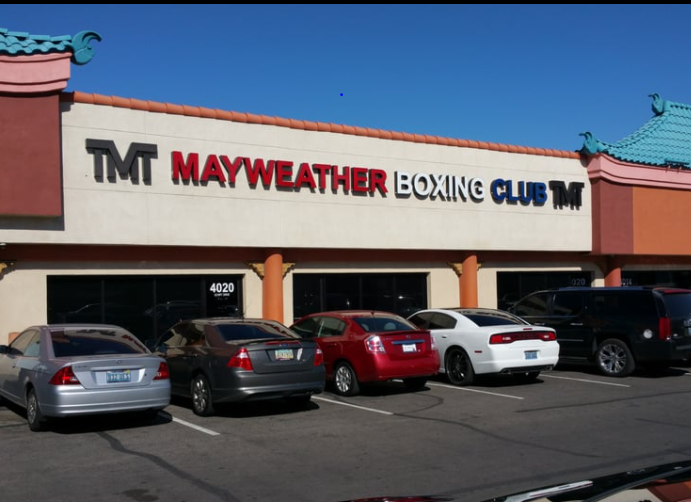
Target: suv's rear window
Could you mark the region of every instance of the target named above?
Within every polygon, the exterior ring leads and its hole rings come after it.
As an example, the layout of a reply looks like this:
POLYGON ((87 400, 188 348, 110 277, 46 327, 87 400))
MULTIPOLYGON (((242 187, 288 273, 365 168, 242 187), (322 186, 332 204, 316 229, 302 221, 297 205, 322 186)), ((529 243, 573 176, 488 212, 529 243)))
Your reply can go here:
POLYGON ((649 291, 623 291, 609 291, 599 292, 593 295, 594 316, 622 316, 655 317, 658 315, 653 296, 649 291))
POLYGON ((687 318, 691 317, 691 293, 670 293, 662 295, 665 304, 670 317, 680 317, 687 318))

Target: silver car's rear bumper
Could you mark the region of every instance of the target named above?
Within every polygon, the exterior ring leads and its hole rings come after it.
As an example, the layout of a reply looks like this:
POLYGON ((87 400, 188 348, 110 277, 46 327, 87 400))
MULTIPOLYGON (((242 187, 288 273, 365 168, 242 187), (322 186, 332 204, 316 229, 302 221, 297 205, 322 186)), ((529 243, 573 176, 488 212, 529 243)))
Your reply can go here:
POLYGON ((165 380, 146 387, 138 387, 90 390, 79 386, 55 386, 48 392, 43 392, 38 395, 40 409, 45 416, 60 417, 89 414, 123 412, 153 409, 162 409, 170 404, 170 382, 165 380))

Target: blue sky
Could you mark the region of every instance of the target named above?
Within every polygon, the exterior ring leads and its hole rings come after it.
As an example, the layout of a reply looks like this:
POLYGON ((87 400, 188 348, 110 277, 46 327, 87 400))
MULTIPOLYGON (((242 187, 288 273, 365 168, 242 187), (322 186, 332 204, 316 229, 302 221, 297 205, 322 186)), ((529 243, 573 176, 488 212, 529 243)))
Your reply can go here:
POLYGON ((96 31, 103 39, 91 43, 96 55, 86 66, 74 66, 67 90, 389 130, 535 147, 576 150, 582 146, 581 132, 589 131, 602 141, 615 142, 635 131, 652 117, 650 93, 659 93, 663 99, 691 104, 689 24, 691 5, 222 5, 79 5, 5 4, 0 7, 0 27, 33 34, 72 35, 84 30, 96 31))

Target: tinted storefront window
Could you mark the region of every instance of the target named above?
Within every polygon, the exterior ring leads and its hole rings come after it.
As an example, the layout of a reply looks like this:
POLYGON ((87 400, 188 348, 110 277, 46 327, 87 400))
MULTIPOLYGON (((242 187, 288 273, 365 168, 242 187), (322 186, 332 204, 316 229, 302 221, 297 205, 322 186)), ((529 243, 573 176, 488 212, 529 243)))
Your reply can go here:
POLYGON ((76 322, 81 323, 105 323, 119 325, 129 330, 143 341, 156 337, 179 320, 199 317, 226 316, 238 317, 242 315, 241 275, 216 275, 198 276, 49 276, 47 284, 48 323, 76 322))
POLYGON ((590 272, 499 272, 497 275, 497 304, 499 309, 506 310, 520 299, 533 292, 552 288, 565 287, 590 286, 592 282, 592 278, 590 272))
POLYGON ((353 309, 383 310, 407 316, 420 309, 427 307, 427 275, 423 273, 413 274, 295 274, 293 293, 294 316, 296 320, 306 314, 330 310, 353 309))
POLYGON ((624 270, 621 275, 622 281, 622 286, 659 286, 678 287, 687 289, 691 289, 691 271, 628 271, 624 270))

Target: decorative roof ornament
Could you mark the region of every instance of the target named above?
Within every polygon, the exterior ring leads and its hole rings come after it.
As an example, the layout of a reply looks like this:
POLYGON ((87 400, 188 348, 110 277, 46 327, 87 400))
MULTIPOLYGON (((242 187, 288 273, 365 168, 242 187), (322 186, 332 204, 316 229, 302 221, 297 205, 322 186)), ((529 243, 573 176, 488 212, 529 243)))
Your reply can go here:
POLYGON ((596 139, 592 133, 587 132, 579 134, 585 138, 580 153, 586 155, 606 154, 611 157, 625 162, 669 168, 691 169, 691 105, 664 100, 658 94, 654 93, 649 95, 653 100, 652 105, 653 117, 635 132, 615 143, 607 143, 596 139))
POLYGON ((658 115, 662 114, 665 110, 667 102, 661 98, 659 94, 653 93, 648 96, 653 98, 652 109, 655 114, 658 115))
POLYGON ((98 33, 91 31, 81 31, 72 38, 72 43, 73 55, 71 59, 74 64, 81 65, 88 63, 93 57, 95 53, 95 49, 88 44, 93 40, 101 42, 101 37, 98 33))
POLYGON ((0 28, 0 56, 23 56, 39 54, 64 53, 72 53, 71 60, 74 64, 81 65, 88 63, 93 57, 94 49, 88 45, 92 40, 101 41, 101 37, 98 33, 91 31, 83 31, 78 33, 73 37, 68 35, 60 36, 34 35, 24 32, 18 32, 10 31, 4 28, 0 28))

